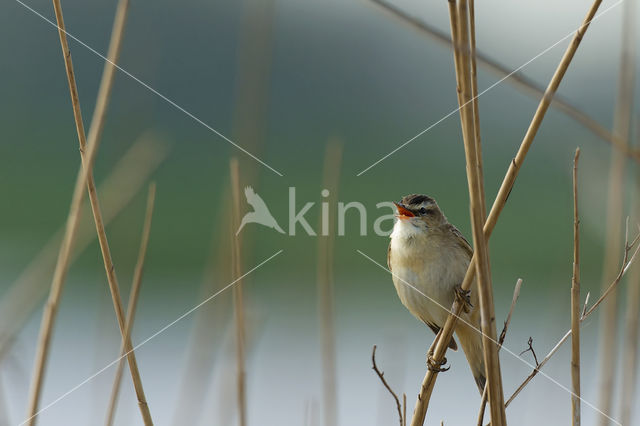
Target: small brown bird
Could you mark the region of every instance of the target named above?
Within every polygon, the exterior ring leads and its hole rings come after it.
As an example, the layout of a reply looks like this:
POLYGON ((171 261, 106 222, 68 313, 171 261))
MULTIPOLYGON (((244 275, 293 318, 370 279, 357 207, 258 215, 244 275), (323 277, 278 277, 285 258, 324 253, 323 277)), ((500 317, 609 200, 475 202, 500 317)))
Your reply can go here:
MULTIPOLYGON (((388 265, 393 274, 393 281, 400 300, 411 313, 426 324, 437 334, 444 325, 456 295, 466 298, 469 308, 462 312, 461 317, 464 321, 458 321, 455 331, 469 364, 479 390, 482 394, 486 380, 482 340, 477 290, 477 285, 474 280, 470 294, 462 291, 460 287, 473 254, 471 246, 456 227, 449 223, 434 199, 426 195, 412 194, 404 197, 400 203, 394 203, 397 208, 397 220, 390 236, 391 240, 388 251, 388 265)), ((457 345, 453 337, 448 347, 457 351, 457 345)), ((440 368, 433 365, 429 354, 430 368, 440 368)))

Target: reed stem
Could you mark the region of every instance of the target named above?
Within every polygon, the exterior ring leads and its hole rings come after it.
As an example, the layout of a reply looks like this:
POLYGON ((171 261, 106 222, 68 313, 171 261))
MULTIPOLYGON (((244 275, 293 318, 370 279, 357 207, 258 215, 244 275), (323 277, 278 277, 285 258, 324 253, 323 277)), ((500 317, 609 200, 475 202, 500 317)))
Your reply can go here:
POLYGON ((580 375, 580 264, 579 231, 578 194, 577 173, 578 161, 581 149, 577 148, 575 153, 573 169, 573 195, 574 217, 574 251, 573 272, 571 290, 571 320, 572 342, 571 367, 572 385, 571 405, 572 421, 572 426, 580 426, 581 412, 580 406, 581 402, 580 375))
POLYGON ((125 350, 125 342, 130 338, 133 325, 144 268, 144 266, 150 233, 155 199, 156 186, 155 183, 150 183, 148 193, 146 210, 137 262, 134 271, 134 276, 128 301, 126 320, 126 327, 125 334, 122 340, 120 351, 120 358, 118 362, 115 375, 109 404, 106 417, 105 426, 109 426, 113 425, 123 373, 124 366, 125 350))

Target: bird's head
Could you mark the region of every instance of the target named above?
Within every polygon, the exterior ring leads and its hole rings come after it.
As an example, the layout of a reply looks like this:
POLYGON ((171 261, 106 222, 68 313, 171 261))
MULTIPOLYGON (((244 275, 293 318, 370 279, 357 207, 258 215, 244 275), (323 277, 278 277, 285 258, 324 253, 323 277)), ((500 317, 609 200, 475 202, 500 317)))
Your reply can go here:
POLYGON ((426 195, 418 194, 412 194, 404 197, 399 203, 394 202, 397 209, 396 216, 401 224, 406 223, 425 230, 432 228, 438 227, 447 223, 447 220, 434 199, 426 195))

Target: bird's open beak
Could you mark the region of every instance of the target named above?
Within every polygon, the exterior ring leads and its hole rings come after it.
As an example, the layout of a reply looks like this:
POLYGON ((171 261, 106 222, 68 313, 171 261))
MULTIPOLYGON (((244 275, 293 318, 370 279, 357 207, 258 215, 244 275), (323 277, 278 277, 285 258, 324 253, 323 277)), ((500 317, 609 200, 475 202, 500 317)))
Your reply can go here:
POLYGON ((401 204, 394 202, 394 204, 396 207, 398 212, 397 214, 397 218, 404 219, 416 216, 410 211, 401 204))

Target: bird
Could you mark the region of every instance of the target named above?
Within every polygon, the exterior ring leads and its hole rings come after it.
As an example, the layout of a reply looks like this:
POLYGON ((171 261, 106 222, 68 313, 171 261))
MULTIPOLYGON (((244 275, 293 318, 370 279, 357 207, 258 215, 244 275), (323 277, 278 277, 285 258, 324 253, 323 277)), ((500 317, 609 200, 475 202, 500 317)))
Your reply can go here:
POLYGON ((268 227, 274 229, 280 233, 284 234, 285 233, 272 215, 263 199, 255 192, 251 186, 247 186, 244 191, 247 202, 253 207, 254 211, 246 213, 242 219, 239 227, 236 233, 237 236, 247 223, 257 223, 268 227))
MULTIPOLYGON (((486 381, 486 377, 480 319, 480 314, 477 291, 477 285, 474 280, 470 291, 461 290, 461 285, 474 252, 469 243, 458 229, 448 221, 435 200, 427 195, 411 194, 402 198, 400 202, 394 202, 397 210, 397 219, 392 230, 388 252, 388 267, 392 273, 394 286, 401 302, 415 317, 423 322, 437 335, 445 323, 452 305, 456 297, 461 297, 465 307, 461 315, 462 321, 457 322, 455 333, 465 354, 472 373, 479 390, 482 395, 486 381)), ((435 365, 429 353, 427 360, 428 368, 446 371, 441 367, 447 360, 435 365)), ((457 351, 457 344, 453 336, 448 347, 457 351)))

